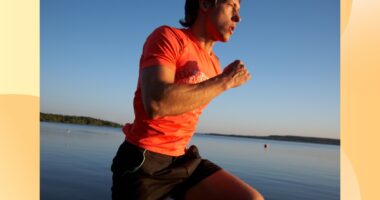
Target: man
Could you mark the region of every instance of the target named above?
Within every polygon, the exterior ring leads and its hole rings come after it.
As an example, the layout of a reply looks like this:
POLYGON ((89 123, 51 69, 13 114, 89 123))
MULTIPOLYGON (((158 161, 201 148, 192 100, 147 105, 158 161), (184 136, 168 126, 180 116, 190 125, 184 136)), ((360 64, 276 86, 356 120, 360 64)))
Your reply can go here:
POLYGON ((241 19, 239 15, 240 4, 239 0, 187 0, 185 7, 185 18, 179 22, 186 28, 181 29, 165 26, 160 27, 151 33, 144 45, 140 63, 139 77, 134 99, 135 121, 131 124, 126 124, 123 130, 126 136, 126 140, 120 147, 112 165, 113 176, 112 199, 164 199, 170 197, 176 199, 203 200, 220 199, 264 199, 261 195, 253 188, 238 178, 211 162, 201 158, 195 145, 186 150, 186 146, 194 133, 199 116, 206 105, 217 96, 227 90, 241 85, 250 79, 250 75, 242 62, 238 60, 231 63, 222 72, 218 59, 212 51, 213 45, 218 41, 224 42, 228 41, 241 19))

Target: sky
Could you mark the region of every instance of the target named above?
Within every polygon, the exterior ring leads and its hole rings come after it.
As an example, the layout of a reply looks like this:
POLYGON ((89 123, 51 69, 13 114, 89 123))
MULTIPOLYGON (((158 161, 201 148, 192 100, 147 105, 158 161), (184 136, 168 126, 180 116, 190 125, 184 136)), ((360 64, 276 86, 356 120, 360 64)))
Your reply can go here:
MULTIPOLYGON (((340 114, 340 65, 339 0, 242 0, 240 15, 242 19, 228 43, 217 43, 213 50, 220 60, 222 67, 226 66, 236 59, 242 60, 251 74, 251 80, 244 85, 227 91, 214 99, 204 111, 197 127, 197 132, 264 136, 269 135, 291 135, 317 137, 339 138, 340 114)), ((46 113, 85 116, 116 122, 122 124, 133 121, 133 98, 137 83, 139 62, 143 45, 148 35, 158 26, 165 25, 181 27, 178 21, 184 17, 184 0, 171 0, 161 1, 147 0, 133 1, 111 0, 40 0, 40 9, 40 43, 40 81, 41 86, 40 111, 46 113)))

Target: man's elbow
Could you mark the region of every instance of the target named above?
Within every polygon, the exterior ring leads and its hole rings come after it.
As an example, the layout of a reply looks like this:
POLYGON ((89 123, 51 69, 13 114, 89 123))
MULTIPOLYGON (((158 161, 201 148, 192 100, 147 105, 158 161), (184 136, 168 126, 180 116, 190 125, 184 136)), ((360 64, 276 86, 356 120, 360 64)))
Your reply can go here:
POLYGON ((160 106, 158 102, 151 101, 153 102, 151 102, 144 104, 145 110, 148 118, 151 119, 156 119, 162 116, 162 108, 161 110, 160 106))
POLYGON ((158 118, 162 116, 158 113, 160 112, 154 111, 150 111, 152 112, 147 112, 147 115, 150 120, 153 120, 158 118))

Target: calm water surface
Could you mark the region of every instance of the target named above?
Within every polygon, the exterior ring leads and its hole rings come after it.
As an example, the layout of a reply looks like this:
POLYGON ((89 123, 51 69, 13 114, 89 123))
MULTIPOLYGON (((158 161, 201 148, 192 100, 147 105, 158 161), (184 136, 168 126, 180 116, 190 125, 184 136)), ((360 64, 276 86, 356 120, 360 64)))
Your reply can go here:
MULTIPOLYGON (((217 136, 197 135, 190 142, 197 145, 201 152, 202 157, 208 158, 230 172, 238 176, 257 189, 269 200, 340 200, 339 146, 253 139, 217 136), (264 149, 264 144, 268 144, 270 148, 264 149)), ((115 128, 74 125, 41 122, 41 200, 48 200, 93 200, 110 199, 111 194, 110 189, 112 183, 110 165, 118 147, 122 142, 124 137, 120 129, 115 128)))

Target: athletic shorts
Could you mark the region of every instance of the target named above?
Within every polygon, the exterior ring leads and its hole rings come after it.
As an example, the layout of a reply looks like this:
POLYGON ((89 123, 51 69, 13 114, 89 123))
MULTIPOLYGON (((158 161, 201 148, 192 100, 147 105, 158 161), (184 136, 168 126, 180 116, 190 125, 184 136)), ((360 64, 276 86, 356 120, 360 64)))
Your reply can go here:
POLYGON ((185 155, 177 157, 170 156, 149 151, 131 144, 126 141, 121 144, 113 161, 111 169, 113 173, 112 198, 114 200, 128 199, 133 200, 154 200, 169 199, 169 197, 173 199, 183 199, 187 190, 209 176, 221 169, 220 167, 206 159, 202 159, 196 146, 192 146, 187 150, 185 155))

